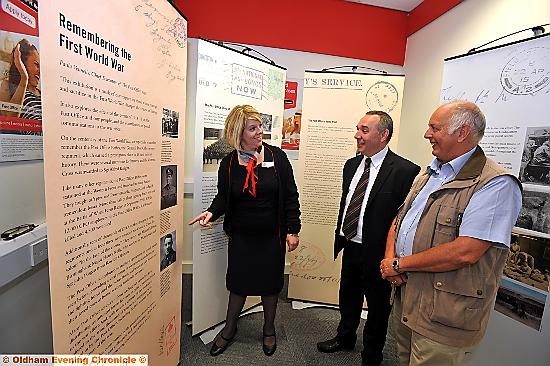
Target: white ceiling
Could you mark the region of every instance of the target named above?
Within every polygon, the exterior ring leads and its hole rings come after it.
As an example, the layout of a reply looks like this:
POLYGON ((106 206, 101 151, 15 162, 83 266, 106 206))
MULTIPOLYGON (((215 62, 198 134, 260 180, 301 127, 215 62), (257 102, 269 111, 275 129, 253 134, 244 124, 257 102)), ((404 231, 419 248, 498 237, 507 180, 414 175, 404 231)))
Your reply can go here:
POLYGON ((402 11, 409 12, 419 5, 423 0, 346 0, 348 1, 380 7, 399 10, 402 11))

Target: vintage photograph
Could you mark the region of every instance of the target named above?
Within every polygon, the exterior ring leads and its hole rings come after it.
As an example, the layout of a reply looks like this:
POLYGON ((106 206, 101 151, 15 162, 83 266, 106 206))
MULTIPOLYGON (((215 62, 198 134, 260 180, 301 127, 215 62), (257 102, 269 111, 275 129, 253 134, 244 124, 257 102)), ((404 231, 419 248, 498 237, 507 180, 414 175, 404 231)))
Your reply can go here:
POLYGON ((550 126, 546 127, 535 127, 527 128, 520 170, 520 180, 525 183, 550 186, 550 126))
POLYGON ((532 328, 540 331, 541 324, 547 295, 514 283, 504 278, 501 282, 501 286, 498 290, 495 305, 495 310, 510 318, 526 325, 532 328))
POLYGON ((177 205, 177 165, 168 165, 166 166, 161 166, 161 210, 177 205))
POLYGON ((510 246, 510 251, 504 269, 504 275, 512 279, 546 292, 549 290, 550 274, 550 259, 549 254, 550 244, 550 240, 520 235, 513 235, 510 246))
POLYGON ((273 122, 273 116, 268 114, 261 113, 262 124, 262 128, 264 133, 271 134, 273 122))
POLYGON ((537 191, 524 189, 523 194, 523 204, 515 226, 527 230, 529 234, 546 238, 550 238, 550 192, 546 191, 537 191))
POLYGON ((225 141, 223 137, 223 129, 204 128, 203 153, 203 172, 217 172, 220 160, 233 150, 225 141))
POLYGON ((261 113, 262 125, 263 135, 262 137, 264 141, 269 142, 272 138, 273 132, 274 118, 272 115, 261 113))
POLYGON ((176 138, 178 137, 179 117, 179 112, 173 111, 169 109, 163 108, 162 123, 162 137, 176 138))
POLYGON ((176 261, 176 230, 164 236, 160 240, 160 271, 162 271, 176 261))

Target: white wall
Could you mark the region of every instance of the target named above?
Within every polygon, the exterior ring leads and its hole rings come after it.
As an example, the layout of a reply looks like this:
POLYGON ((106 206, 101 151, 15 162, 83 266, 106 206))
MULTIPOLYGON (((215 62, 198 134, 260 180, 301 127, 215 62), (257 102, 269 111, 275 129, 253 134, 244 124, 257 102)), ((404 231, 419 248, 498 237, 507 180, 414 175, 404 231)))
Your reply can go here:
POLYGON ((6 162, 0 163, 0 232, 19 225, 27 223, 41 224, 45 222, 46 215, 45 210, 44 182, 43 171, 43 160, 36 160, 34 161, 12 162, 6 162))
MULTIPOLYGON (((432 159, 430 146, 422 137, 426 129, 429 117, 438 105, 443 69, 443 59, 466 53, 473 48, 510 33, 523 29, 550 22, 550 0, 466 0, 424 28, 409 37, 407 44, 406 57, 404 66, 406 75, 398 150, 403 155, 419 164, 427 164, 432 159)), ((532 36, 533 32, 528 31, 491 45, 502 44, 532 36)), ((546 30, 550 32, 550 26, 546 26, 546 30)))
MULTIPOLYGON (((550 22, 550 0, 466 0, 432 23, 414 34, 408 39, 405 66, 406 79, 398 149, 402 154, 418 163, 426 164, 432 159, 430 146, 422 137, 427 125, 427 120, 439 103, 444 58, 466 53, 470 49, 507 34, 523 29, 550 22)), ((523 325, 499 313, 493 311, 486 336, 478 348, 468 359, 465 365, 548 365, 550 358, 550 349, 548 345, 550 329, 550 307, 548 298, 540 332, 523 325)), ((496 45, 532 36, 530 31, 506 39, 496 45)), ((547 31, 550 31, 550 26, 546 26, 547 31)))

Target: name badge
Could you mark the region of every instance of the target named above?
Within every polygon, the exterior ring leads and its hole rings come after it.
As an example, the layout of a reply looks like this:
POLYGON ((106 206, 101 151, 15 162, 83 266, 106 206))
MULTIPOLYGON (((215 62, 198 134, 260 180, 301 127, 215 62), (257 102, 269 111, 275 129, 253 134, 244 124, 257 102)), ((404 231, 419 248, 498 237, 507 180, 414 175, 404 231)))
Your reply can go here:
POLYGON ((262 162, 262 165, 261 166, 265 168, 270 168, 274 167, 274 162, 262 162))

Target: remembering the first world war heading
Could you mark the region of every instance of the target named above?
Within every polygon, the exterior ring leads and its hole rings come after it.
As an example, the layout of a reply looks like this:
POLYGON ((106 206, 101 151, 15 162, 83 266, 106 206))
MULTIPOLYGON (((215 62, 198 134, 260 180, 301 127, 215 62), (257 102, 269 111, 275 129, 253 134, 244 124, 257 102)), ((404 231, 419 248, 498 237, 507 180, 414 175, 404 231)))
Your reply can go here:
POLYGON ((86 29, 71 21, 63 14, 59 12, 59 26, 72 33, 69 37, 64 33, 59 33, 59 46, 78 54, 105 66, 110 67, 119 72, 124 72, 125 64, 119 61, 121 57, 124 61, 131 61, 132 55, 126 49, 107 40, 101 36, 96 32, 86 29), (102 49, 97 51, 97 48, 80 42, 82 40, 86 41, 93 45, 100 47, 102 49), (78 37, 75 40, 74 36, 78 37))

